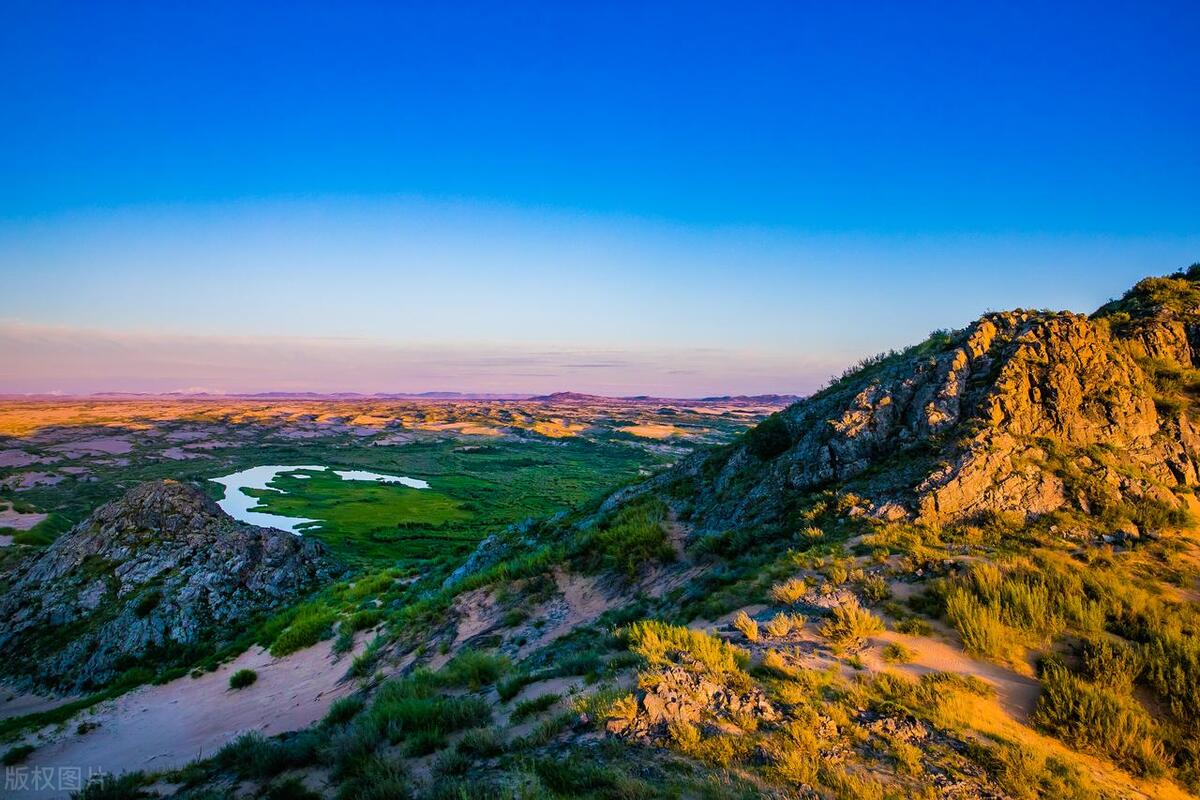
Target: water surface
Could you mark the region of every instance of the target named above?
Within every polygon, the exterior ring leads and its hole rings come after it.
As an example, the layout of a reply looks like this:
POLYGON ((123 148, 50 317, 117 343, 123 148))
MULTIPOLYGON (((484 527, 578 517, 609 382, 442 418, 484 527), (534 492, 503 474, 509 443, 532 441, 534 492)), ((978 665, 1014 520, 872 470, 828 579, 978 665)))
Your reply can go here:
MULTIPOLYGON (((252 525, 275 528, 297 535, 302 535, 301 528, 321 520, 272 514, 256 510, 260 504, 260 499, 244 493, 243 489, 250 489, 285 492, 268 484, 281 474, 328 471, 327 467, 320 465, 263 465, 236 472, 229 475, 211 479, 225 488, 224 496, 217 504, 233 518, 252 525)), ((333 470, 334 474, 343 480, 372 481, 386 483, 396 483, 415 489, 428 489, 430 484, 426 481, 407 477, 382 474, 359 470, 333 470)), ((308 479, 309 475, 297 474, 292 477, 308 479)))

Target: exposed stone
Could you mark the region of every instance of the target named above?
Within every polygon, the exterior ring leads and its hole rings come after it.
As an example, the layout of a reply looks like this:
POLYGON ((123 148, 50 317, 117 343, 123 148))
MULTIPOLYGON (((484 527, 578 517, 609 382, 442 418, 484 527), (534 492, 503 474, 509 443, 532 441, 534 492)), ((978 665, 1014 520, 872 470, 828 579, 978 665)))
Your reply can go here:
POLYGON ((703 674, 680 667, 670 667, 655 675, 637 699, 637 712, 631 716, 610 718, 606 727, 610 733, 631 738, 663 738, 669 735, 670 726, 680 724, 730 726, 736 729, 740 720, 773 721, 780 716, 759 688, 740 689, 718 682, 703 674))
POLYGON ((0 600, 0 644, 5 672, 16 681, 75 691, 110 680, 126 666, 154 653, 168 656, 189 646, 231 640, 257 615, 292 601, 342 572, 318 541, 275 530, 237 523, 198 489, 169 480, 143 484, 94 512, 91 517, 55 541, 41 556, 20 566, 0 600))
MULTIPOLYGON (((839 484, 863 498, 857 513, 888 521, 955 522, 994 512, 1034 517, 1070 507, 1092 514, 1095 508, 1148 500, 1173 509, 1185 506, 1189 492, 1173 492, 1170 488, 1200 486, 1200 432, 1185 414, 1156 406, 1156 388, 1147 358, 1193 370, 1200 347, 1200 308, 1149 309, 1125 324, 1071 313, 1017 311, 988 314, 962 331, 933 338, 922 345, 873 363, 781 413, 793 443, 783 454, 764 462, 743 446, 734 449, 714 471, 708 454, 687 460, 644 487, 627 490, 609 504, 684 478, 697 485, 691 520, 697 533, 748 527, 780 518, 791 497, 839 484)), ((1185 280, 1192 292, 1200 276, 1185 280)))

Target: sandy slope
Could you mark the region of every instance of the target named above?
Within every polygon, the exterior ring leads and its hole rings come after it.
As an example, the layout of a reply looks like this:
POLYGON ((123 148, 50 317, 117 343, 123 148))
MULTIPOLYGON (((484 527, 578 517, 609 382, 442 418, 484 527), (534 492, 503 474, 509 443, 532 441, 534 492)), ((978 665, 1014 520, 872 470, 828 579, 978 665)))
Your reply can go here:
MULTIPOLYGON (((351 692, 353 684, 340 681, 350 663, 348 656, 335 660, 328 641, 281 659, 273 659, 266 651, 256 648, 216 671, 195 679, 186 677, 161 686, 148 686, 102 704, 74 718, 59 732, 50 727, 25 740, 39 747, 23 765, 31 772, 36 768, 80 767, 85 775, 95 768, 114 773, 138 770, 156 771, 179 767, 196 758, 210 756, 241 732, 258 730, 270 735, 303 728, 322 718, 332 701, 351 692), (229 675, 241 668, 254 669, 259 677, 255 684, 238 692, 228 688, 229 675), (100 727, 82 735, 76 733, 79 723, 98 723, 100 727)), ((1 786, 5 799, 66 797, 66 791, 17 791, 1 786)))

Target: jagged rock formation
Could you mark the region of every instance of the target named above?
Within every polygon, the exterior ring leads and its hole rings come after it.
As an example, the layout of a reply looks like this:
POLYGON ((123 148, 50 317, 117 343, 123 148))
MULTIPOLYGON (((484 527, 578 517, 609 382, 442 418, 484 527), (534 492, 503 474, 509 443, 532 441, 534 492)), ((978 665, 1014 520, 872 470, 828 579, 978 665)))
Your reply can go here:
POLYGON ((54 542, 40 557, 25 564, 0 599, 0 644, 5 672, 16 681, 76 691, 110 680, 128 666, 155 655, 168 659, 198 646, 229 640, 258 614, 289 602, 336 576, 341 570, 319 542, 274 530, 237 523, 199 490, 170 480, 143 484, 95 511, 91 517, 54 542))
POLYGON ((779 718, 779 714, 758 688, 750 687, 740 689, 731 687, 724 682, 711 679, 703 674, 680 667, 670 667, 655 675, 655 680, 630 704, 627 714, 614 716, 605 723, 609 733, 635 739, 669 737, 671 725, 697 724, 728 728, 739 731, 736 720, 769 721, 779 718))
POLYGON ((968 519, 991 512, 1014 512, 1030 517, 1070 507, 1092 514, 1130 502, 1147 503, 1169 511, 1186 507, 1200 478, 1200 437, 1184 411, 1197 382, 1187 379, 1200 353, 1200 268, 1185 275, 1148 279, 1092 317, 1068 313, 1020 311, 987 314, 962 331, 937 334, 921 345, 868 362, 825 390, 782 411, 782 447, 765 446, 755 433, 722 457, 698 456, 653 482, 651 488, 681 481, 693 485, 694 521, 699 529, 720 530, 778 520, 790 498, 836 485, 860 498, 859 511, 888 519, 942 523, 968 519))

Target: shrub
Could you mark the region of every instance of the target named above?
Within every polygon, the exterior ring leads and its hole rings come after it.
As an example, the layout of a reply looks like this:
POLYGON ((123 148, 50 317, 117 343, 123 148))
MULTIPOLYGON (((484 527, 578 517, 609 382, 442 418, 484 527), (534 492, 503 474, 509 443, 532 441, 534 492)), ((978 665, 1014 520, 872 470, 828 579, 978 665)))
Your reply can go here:
POLYGON ((336 615, 331 610, 309 606, 301 609, 288 626, 275 640, 270 647, 271 655, 278 658, 313 645, 330 634, 336 615))
POLYGON ((928 621, 919 617, 911 616, 899 620, 895 623, 894 628, 898 632, 914 636, 923 636, 927 637, 931 635, 933 631, 932 627, 928 621))
POLYGON ((661 665, 673 663, 686 659, 696 663, 705 670, 717 676, 739 672, 748 664, 749 654, 746 650, 723 641, 703 632, 654 620, 646 620, 632 624, 626 632, 632 650, 653 665, 661 665))
POLYGON ((265 800, 321 800, 321 796, 309 789, 297 778, 293 777, 272 785, 267 789, 264 796, 265 800))
POLYGON ((158 796, 145 791, 142 787, 146 781, 142 772, 124 773, 119 778, 112 775, 105 775, 98 779, 93 779, 80 791, 71 793, 72 800, 139 800, 158 796))
POLYGON ((1084 642, 1081 652, 1081 661, 1085 676, 1094 682, 1123 694, 1129 694, 1142 670, 1142 660, 1138 651, 1126 644, 1103 640, 1084 642))
POLYGON ((748 641, 753 642, 757 642, 759 638, 759 632, 758 623, 743 611, 739 611, 732 621, 733 626, 745 636, 748 641))
POLYGON ((1056 735, 1074 746, 1104 754, 1141 775, 1161 775, 1165 769, 1164 748, 1154 723, 1146 711, 1132 697, 1120 695, 1108 688, 1089 683, 1073 675, 1062 664, 1045 665, 1041 676, 1043 689, 1030 719, 1034 724, 1056 735))
POLYGON ((791 436, 787 424, 780 414, 773 413, 745 434, 748 451, 761 460, 767 461, 776 457, 790 448, 792 443, 791 436))
POLYGON ((806 619, 802 616, 780 612, 764 625, 769 635, 776 638, 783 638, 794 632, 798 632, 802 629, 806 619))
POLYGON ((501 678, 496 684, 497 693, 501 701, 506 702, 510 700, 514 697, 527 685, 536 681, 538 679, 529 673, 521 672, 501 678))
POLYGON ((601 523, 598 530, 588 538, 582 549, 586 560, 594 562, 598 560, 610 568, 615 569, 632 579, 646 564, 673 560, 675 554, 668 539, 663 523, 666 515, 666 506, 652 497, 629 503, 610 518, 601 523))
POLYGON ((219 767, 231 770, 242 777, 269 778, 287 769, 309 763, 315 757, 317 746, 317 737, 310 733, 302 733, 284 740, 267 739, 257 732, 248 732, 238 737, 221 748, 214 758, 219 767))
POLYGON ((343 655, 353 650, 355 639, 355 631, 347 627, 339 630, 338 635, 332 647, 333 653, 337 655, 343 655))
POLYGON ((495 728, 486 727, 482 728, 474 728, 465 732, 457 745, 457 751, 466 755, 478 758, 489 758, 503 752, 504 746, 501 736, 495 728))
POLYGON ((36 747, 29 744, 21 744, 13 747, 6 751, 0 761, 5 766, 12 766, 20 763, 24 761, 35 751, 36 747))
POLYGON ((137 617, 141 618, 145 617, 158 606, 162 599, 161 591, 155 589, 146 592, 139 597, 134 606, 134 612, 137 617))
POLYGON ((946 598, 946 616, 949 622, 962 636, 964 648, 971 653, 997 658, 1006 658, 1010 654, 1013 644, 1011 633, 1001 620, 997 610, 979 601, 975 596, 960 588, 956 587, 950 591, 946 598))
POLYGON ((459 750, 443 752, 433 764, 432 768, 434 773, 441 776, 453 776, 466 774, 471 765, 471 760, 459 750))
POLYGON ((576 718, 573 713, 565 711, 540 722, 530 733, 520 741, 520 746, 531 748, 542 747, 554 740, 563 730, 572 724, 576 718))
POLYGON ((402 765, 395 761, 387 760, 379 756, 372 756, 365 761, 358 773, 341 785, 337 795, 338 800, 402 800, 411 796, 406 773, 402 765))
POLYGON ((444 732, 437 728, 422 728, 412 732, 406 737, 403 752, 406 757, 419 757, 428 755, 442 749, 446 746, 446 737, 444 732))
POLYGON ((442 680, 451 685, 464 686, 476 692, 484 686, 494 684, 508 668, 510 662, 505 656, 470 649, 462 651, 447 663, 441 673, 442 680))
POLYGON ((860 645, 867 637, 882 632, 883 624, 881 620, 869 611, 852 602, 833 607, 832 617, 821 624, 820 633, 832 642, 840 646, 860 645))
POLYGON ((515 707, 510 715, 510 722, 518 722, 527 718, 541 713, 556 704, 561 698, 559 694, 549 693, 540 696, 519 702, 515 707))
POLYGON ((772 586, 771 598, 774 602, 784 605, 793 606, 802 600, 808 589, 806 582, 798 578, 792 578, 772 586))
POLYGON ((254 670, 248 669, 240 669, 231 675, 229 681, 230 688, 234 690, 239 690, 247 687, 253 684, 257 681, 258 675, 254 670))
POLYGON ((339 778, 360 773, 373 756, 374 751, 381 741, 382 737, 375 724, 367 720, 360 720, 336 733, 330 740, 327 757, 333 768, 332 773, 335 778, 339 778))
POLYGON ((908 663, 913 660, 914 654, 911 650, 900 643, 890 643, 883 648, 881 655, 884 661, 890 663, 908 663))
POLYGON ((861 591, 864 597, 869 603, 876 604, 883 603, 891 597, 891 590, 883 577, 877 574, 873 574, 866 577, 861 586, 861 591))
POLYGON ((325 726, 334 726, 343 725, 355 717, 364 708, 364 702, 362 698, 356 695, 352 695, 334 700, 322 722, 325 726))
POLYGON ((381 687, 370 710, 366 714, 367 724, 372 725, 379 735, 394 743, 420 731, 423 736, 433 733, 444 735, 454 731, 487 723, 491 715, 489 707, 482 699, 475 697, 450 697, 432 696, 432 688, 428 678, 411 676, 406 680, 386 683, 381 687))

